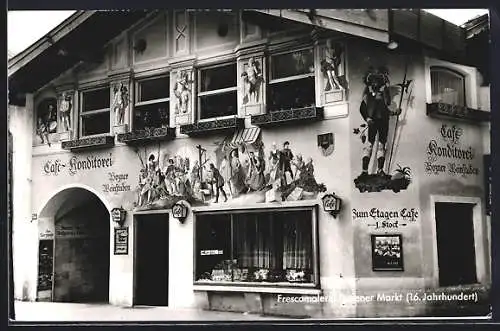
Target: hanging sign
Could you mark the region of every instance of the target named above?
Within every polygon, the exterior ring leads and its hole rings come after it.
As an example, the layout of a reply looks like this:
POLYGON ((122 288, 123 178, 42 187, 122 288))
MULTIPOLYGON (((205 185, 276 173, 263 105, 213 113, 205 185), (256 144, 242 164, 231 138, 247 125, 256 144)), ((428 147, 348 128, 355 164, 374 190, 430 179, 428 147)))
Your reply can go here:
POLYGON ((114 231, 114 255, 128 255, 128 246, 129 236, 128 227, 124 227, 126 228, 115 228, 114 231))

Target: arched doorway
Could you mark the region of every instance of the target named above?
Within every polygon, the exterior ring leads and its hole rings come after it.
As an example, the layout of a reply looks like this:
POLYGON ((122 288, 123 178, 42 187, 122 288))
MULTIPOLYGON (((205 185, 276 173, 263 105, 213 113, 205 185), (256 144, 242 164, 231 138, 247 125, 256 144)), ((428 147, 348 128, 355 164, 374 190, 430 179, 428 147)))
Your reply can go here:
POLYGON ((110 226, 110 217, 108 209, 98 196, 88 190, 78 187, 71 187, 63 190, 54 195, 45 205, 39 215, 39 247, 37 297, 39 301, 48 300, 59 302, 109 302, 110 226))

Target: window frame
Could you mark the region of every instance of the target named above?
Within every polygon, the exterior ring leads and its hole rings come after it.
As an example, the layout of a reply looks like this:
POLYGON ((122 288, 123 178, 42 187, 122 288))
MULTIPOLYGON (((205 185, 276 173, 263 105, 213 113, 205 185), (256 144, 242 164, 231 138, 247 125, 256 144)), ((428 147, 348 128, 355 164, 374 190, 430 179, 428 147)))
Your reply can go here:
POLYGON ((247 288, 259 288, 265 291, 273 289, 295 289, 299 290, 316 289, 321 289, 320 278, 320 257, 318 217, 318 205, 303 206, 283 207, 279 208, 266 206, 248 209, 212 210, 193 210, 193 286, 203 286, 216 288, 218 287, 247 288), (208 215, 231 214, 231 238, 232 256, 234 247, 233 227, 234 221, 233 214, 266 213, 272 214, 278 212, 292 212, 294 211, 307 211, 311 212, 311 217, 310 221, 312 238, 312 257, 313 283, 278 283, 268 282, 264 283, 258 282, 232 281, 230 282, 216 281, 209 282, 196 280, 197 266, 197 242, 196 238, 197 234, 197 222, 203 222, 198 216, 208 215))
MULTIPOLYGON (((301 47, 298 47, 291 50, 284 50, 272 53, 268 55, 268 78, 269 76, 267 87, 268 89, 272 84, 276 84, 294 80, 297 80, 311 77, 315 77, 316 73, 316 68, 314 47, 312 46, 305 46, 301 47), (272 79, 272 69, 273 63, 272 58, 276 56, 288 54, 296 52, 300 52, 306 50, 312 51, 313 59, 314 71, 308 74, 295 75, 282 78, 272 79)), ((316 81, 315 84, 316 86, 316 81)))
POLYGON ((79 91, 79 98, 78 121, 78 138, 90 138, 94 137, 105 136, 111 134, 111 129, 113 121, 111 107, 111 92, 109 84, 104 84, 83 89, 79 91), (83 118, 87 116, 92 115, 98 114, 108 112, 109 118, 109 127, 107 132, 97 134, 87 135, 83 135, 83 118), (98 90, 103 90, 108 89, 109 104, 108 108, 97 109, 89 111, 83 112, 84 97, 85 93, 98 90))
POLYGON ((432 102, 432 92, 430 68, 433 67, 443 67, 457 72, 463 75, 465 79, 465 100, 467 108, 477 109, 478 103, 478 86, 477 69, 473 67, 458 64, 426 56, 424 59, 425 74, 424 78, 425 84, 425 97, 426 103, 431 104, 432 102))
POLYGON ((452 68, 442 65, 432 65, 430 66, 429 67, 429 72, 431 84, 431 99, 433 98, 434 94, 432 90, 432 76, 433 72, 442 72, 446 73, 451 74, 456 77, 459 77, 462 81, 463 105, 458 105, 467 107, 468 103, 467 88, 467 76, 464 74, 452 68))
POLYGON ((197 75, 196 80, 197 85, 196 90, 196 122, 205 122, 230 118, 232 118, 238 115, 238 76, 238 72, 237 61, 233 59, 229 61, 209 65, 200 67, 195 70, 197 75), (202 119, 201 116, 202 112, 201 105, 201 97, 229 93, 227 92, 236 92, 236 96, 235 113, 232 115, 219 116, 202 119), (235 86, 221 89, 207 91, 201 92, 202 81, 201 83, 202 76, 201 73, 203 70, 207 70, 219 67, 228 66, 233 64, 236 68, 235 86))
POLYGON ((168 106, 167 110, 168 114, 168 120, 169 124, 168 127, 170 127, 170 115, 171 117, 170 110, 171 92, 172 88, 170 78, 170 72, 166 72, 158 75, 136 78, 134 84, 135 91, 134 96, 132 114, 132 121, 131 119, 132 125, 132 131, 136 131, 135 124, 135 108, 138 107, 168 102, 168 106), (144 101, 140 101, 140 84, 145 81, 159 79, 161 78, 168 78, 169 82, 169 89, 167 92, 168 97, 165 98, 155 99, 144 101))

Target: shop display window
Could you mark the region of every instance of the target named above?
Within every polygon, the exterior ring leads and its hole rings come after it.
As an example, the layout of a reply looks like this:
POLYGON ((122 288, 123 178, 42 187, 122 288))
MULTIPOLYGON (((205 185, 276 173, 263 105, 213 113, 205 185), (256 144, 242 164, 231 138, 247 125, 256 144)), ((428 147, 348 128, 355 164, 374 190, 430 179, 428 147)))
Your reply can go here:
POLYGON ((108 86, 100 88, 84 91, 81 94, 81 105, 80 120, 81 136, 89 136, 108 133, 110 132, 110 91, 108 86))
POLYGON ((237 115, 237 70, 236 63, 232 63, 199 69, 198 82, 198 118, 201 120, 227 116, 237 115))
POLYGON ((280 54, 272 55, 269 60, 270 80, 269 79, 267 98, 267 107, 269 111, 280 111, 310 107, 315 105, 315 83, 314 54, 311 48, 302 50, 280 54))
POLYGON ((196 250, 195 263, 196 267, 195 282, 200 283, 252 283, 264 285, 280 285, 315 286, 315 273, 317 262, 315 258, 315 241, 312 210, 295 210, 293 211, 271 211, 222 213, 218 214, 197 214, 196 219, 196 250))
POLYGON ((149 128, 162 128, 169 127, 169 113, 170 91, 170 76, 165 76, 145 79, 137 82, 136 95, 136 100, 134 108, 133 130, 143 130, 149 128))

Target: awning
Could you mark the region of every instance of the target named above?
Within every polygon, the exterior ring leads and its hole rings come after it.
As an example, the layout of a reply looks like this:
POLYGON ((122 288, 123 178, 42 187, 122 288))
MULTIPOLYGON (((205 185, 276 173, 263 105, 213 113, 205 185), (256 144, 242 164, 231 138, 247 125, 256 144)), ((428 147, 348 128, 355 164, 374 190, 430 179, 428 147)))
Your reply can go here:
POLYGON ((232 148, 238 148, 242 144, 254 144, 260 136, 261 129, 258 127, 254 127, 248 128, 237 130, 233 135, 226 138, 225 142, 227 147, 232 148))

